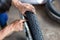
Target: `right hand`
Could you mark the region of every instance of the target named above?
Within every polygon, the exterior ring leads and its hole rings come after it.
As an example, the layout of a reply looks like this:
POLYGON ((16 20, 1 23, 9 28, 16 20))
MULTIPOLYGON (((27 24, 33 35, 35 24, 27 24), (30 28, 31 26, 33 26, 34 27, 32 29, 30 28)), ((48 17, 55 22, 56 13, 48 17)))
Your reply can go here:
POLYGON ((24 20, 17 20, 13 22, 12 23, 10 26, 14 31, 23 31, 23 23, 26 21, 24 20))

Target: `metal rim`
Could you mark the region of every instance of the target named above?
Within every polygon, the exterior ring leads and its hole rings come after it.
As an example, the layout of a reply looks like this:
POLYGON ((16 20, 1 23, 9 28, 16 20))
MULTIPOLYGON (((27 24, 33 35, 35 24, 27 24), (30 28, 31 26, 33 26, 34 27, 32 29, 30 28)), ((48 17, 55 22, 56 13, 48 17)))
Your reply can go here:
POLYGON ((49 10, 54 14, 59 17, 60 17, 60 12, 56 10, 52 3, 54 0, 48 0, 47 3, 47 5, 46 5, 49 10))

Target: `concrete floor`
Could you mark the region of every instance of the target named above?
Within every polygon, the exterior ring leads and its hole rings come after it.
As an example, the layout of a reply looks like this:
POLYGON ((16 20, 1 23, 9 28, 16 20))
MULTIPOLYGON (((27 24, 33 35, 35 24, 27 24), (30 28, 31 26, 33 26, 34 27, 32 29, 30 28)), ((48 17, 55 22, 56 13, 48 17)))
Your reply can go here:
MULTIPOLYGON (((48 15, 46 10, 44 6, 38 5, 40 6, 35 6, 35 7, 37 11, 36 10, 37 14, 38 20, 40 24, 40 28, 41 28, 43 34, 44 40, 60 40, 60 23, 58 23, 50 18, 48 15)), ((9 15, 9 17, 8 24, 15 20, 21 18, 19 16, 19 12, 16 8, 12 7, 11 8, 8 15, 9 15)))
POLYGON ((40 26, 42 30, 44 38, 44 40, 60 40, 60 23, 58 23, 50 18, 48 15, 48 13, 44 6, 37 6, 36 9, 37 10, 37 14, 40 24, 40 26))

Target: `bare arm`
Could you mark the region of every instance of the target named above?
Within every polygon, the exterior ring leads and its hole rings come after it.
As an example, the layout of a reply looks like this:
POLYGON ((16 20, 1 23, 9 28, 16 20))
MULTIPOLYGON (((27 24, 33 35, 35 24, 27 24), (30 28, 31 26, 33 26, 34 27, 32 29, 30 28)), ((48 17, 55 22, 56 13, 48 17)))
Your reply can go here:
POLYGON ((11 27, 7 26, 6 28, 0 31, 0 40, 3 40, 6 36, 10 34, 14 31, 11 27))
POLYGON ((7 26, 7 27, 0 31, 0 40, 2 40, 7 36, 14 32, 15 31, 22 31, 23 29, 23 22, 26 20, 19 20, 21 21, 17 20, 19 21, 15 21, 11 24, 7 26))

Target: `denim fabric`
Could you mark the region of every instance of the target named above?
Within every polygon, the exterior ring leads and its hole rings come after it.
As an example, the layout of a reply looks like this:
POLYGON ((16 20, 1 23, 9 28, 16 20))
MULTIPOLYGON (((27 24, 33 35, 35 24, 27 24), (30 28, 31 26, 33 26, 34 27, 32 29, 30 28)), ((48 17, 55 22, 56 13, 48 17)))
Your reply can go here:
POLYGON ((0 24, 3 28, 6 24, 8 19, 8 16, 6 12, 2 13, 0 13, 0 24))

